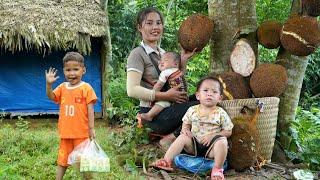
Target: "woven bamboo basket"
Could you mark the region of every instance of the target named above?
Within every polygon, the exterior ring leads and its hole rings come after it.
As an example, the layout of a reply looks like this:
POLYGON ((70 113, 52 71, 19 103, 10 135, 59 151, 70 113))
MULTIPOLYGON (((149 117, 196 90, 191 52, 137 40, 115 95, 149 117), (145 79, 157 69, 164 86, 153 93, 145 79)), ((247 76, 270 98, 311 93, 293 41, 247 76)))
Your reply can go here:
POLYGON ((257 100, 259 100, 264 103, 263 110, 259 115, 257 121, 257 129, 260 143, 260 147, 258 147, 259 153, 264 159, 270 163, 273 150, 276 133, 277 123, 278 111, 279 97, 265 97, 263 98, 238 99, 232 100, 226 100, 219 103, 220 106, 224 108, 232 119, 237 116, 241 116, 240 112, 243 107, 246 106, 250 108, 256 108, 256 104, 257 100))

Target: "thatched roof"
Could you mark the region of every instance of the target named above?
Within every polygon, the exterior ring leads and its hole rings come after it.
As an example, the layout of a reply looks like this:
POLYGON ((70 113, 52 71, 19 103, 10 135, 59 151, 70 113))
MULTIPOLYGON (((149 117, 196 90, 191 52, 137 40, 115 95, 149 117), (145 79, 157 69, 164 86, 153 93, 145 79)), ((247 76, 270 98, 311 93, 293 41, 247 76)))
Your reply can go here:
POLYGON ((84 54, 88 54, 91 50, 90 37, 100 37, 105 35, 106 19, 106 14, 101 8, 98 0, 1 0, 0 7, 0 48, 14 52, 23 50, 24 49, 36 49, 40 52, 44 53, 53 50, 66 50, 70 48, 75 48, 84 54))

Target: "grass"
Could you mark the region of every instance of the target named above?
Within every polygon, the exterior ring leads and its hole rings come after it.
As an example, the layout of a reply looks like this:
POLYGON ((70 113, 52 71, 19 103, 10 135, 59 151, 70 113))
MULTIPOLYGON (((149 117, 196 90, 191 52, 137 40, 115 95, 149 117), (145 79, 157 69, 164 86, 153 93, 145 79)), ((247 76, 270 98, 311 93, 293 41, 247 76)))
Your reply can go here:
MULTIPOLYGON (((20 119, 14 122, 10 121, 2 121, 0 125, 0 179, 13 179, 17 180, 22 179, 54 179, 56 172, 56 164, 57 152, 59 141, 57 133, 57 125, 56 121, 47 119, 47 120, 27 120, 20 119)), ((107 127, 105 122, 99 121, 101 122, 96 122, 96 127, 97 141, 102 148, 110 158, 111 170, 109 173, 101 173, 96 175, 94 179, 140 179, 139 175, 127 172, 117 161, 117 144, 119 144, 117 138, 114 138, 115 131, 107 127)), ((80 174, 73 168, 68 168, 66 173, 64 179, 80 179, 80 174)))

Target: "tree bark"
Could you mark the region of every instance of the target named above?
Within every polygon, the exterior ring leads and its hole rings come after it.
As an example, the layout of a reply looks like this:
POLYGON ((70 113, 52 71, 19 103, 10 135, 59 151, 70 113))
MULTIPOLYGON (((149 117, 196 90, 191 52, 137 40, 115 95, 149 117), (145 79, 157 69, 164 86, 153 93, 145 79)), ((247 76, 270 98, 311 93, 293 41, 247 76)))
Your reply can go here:
POLYGON ((208 0, 208 6, 209 16, 214 22, 214 31, 211 43, 211 52, 210 57, 211 61, 210 70, 213 74, 219 74, 231 70, 229 62, 230 55, 235 43, 238 38, 244 37, 249 40, 257 56, 257 42, 255 36, 255 32, 257 27, 256 8, 256 0, 208 0))
POLYGON ((108 9, 107 11, 108 4, 108 0, 105 0, 104 3, 104 10, 106 13, 106 18, 107 22, 106 29, 106 33, 104 37, 102 37, 101 59, 102 61, 102 115, 103 119, 106 119, 107 117, 106 110, 108 106, 108 96, 107 91, 108 79, 109 73, 108 75, 109 63, 112 59, 112 50, 111 41, 110 28, 108 14, 108 9))
MULTIPOLYGON (((284 93, 280 97, 279 109, 278 120, 278 130, 280 135, 279 139, 282 147, 287 148, 290 143, 290 131, 289 133, 290 123, 295 120, 296 114, 296 108, 297 110, 303 80, 308 62, 308 57, 295 56, 290 54, 284 49, 281 47, 278 53, 277 58, 277 63, 283 65, 287 69, 288 77, 288 85, 284 93)), ((291 14, 296 14, 300 12, 300 0, 293 0, 292 3, 291 14)))
POLYGON ((257 26, 256 4, 256 0, 239 0, 239 12, 240 10, 239 19, 239 27, 241 35, 239 36, 242 37, 242 36, 245 38, 250 42, 251 46, 255 53, 256 57, 257 60, 258 58, 258 43, 256 34, 257 26))
POLYGON ((295 120, 296 112, 298 105, 303 79, 306 69, 308 62, 308 58, 304 57, 295 56, 290 54, 282 48, 278 52, 277 60, 277 64, 284 66, 287 70, 288 78, 288 84, 284 93, 280 97, 279 109, 278 118, 278 131, 282 133, 280 133, 280 142, 283 147, 288 147, 290 143, 290 139, 288 134, 289 132, 290 123, 295 120))

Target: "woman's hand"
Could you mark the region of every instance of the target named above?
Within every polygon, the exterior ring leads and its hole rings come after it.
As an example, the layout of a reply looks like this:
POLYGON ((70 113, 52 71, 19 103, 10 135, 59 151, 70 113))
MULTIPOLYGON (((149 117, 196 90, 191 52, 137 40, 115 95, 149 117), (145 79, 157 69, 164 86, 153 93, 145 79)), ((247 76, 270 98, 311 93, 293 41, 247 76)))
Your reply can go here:
POLYGON ((167 100, 178 103, 183 103, 188 101, 188 97, 186 92, 180 91, 178 90, 181 85, 180 86, 174 87, 170 89, 166 92, 167 100))
POLYGON ((197 48, 196 48, 192 51, 187 51, 183 48, 180 46, 181 48, 181 64, 186 64, 186 63, 196 52, 197 48))

